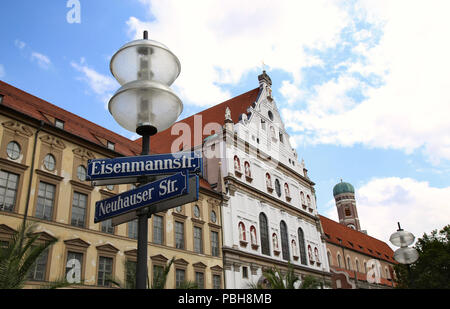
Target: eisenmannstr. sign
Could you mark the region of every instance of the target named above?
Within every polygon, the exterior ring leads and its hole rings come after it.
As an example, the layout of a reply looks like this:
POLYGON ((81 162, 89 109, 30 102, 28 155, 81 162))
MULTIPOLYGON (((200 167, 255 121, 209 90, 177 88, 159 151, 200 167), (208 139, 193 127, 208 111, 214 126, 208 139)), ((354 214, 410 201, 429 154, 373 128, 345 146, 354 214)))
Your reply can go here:
POLYGON ((202 160, 201 153, 193 152, 179 152, 181 153, 151 155, 128 157, 123 157, 108 159, 96 159, 88 161, 88 168, 86 180, 110 179, 114 179, 148 175, 166 175, 186 171, 192 174, 202 174, 202 160))

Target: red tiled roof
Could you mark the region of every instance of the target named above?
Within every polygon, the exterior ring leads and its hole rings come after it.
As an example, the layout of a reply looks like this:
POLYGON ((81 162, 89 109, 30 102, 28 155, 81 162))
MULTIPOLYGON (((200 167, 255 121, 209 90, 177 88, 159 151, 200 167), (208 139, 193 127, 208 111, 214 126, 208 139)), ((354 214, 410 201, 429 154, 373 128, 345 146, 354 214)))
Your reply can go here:
MULTIPOLYGON (((105 147, 107 146, 100 140, 103 139, 115 143, 115 152, 125 156, 135 156, 141 154, 141 143, 133 141, 65 110, 48 102, 36 97, 0 80, 0 94, 4 96, 1 105, 6 106, 35 119, 44 121, 46 124, 54 125, 54 118, 64 121, 64 130, 95 144, 105 147)), ((152 152, 157 153, 168 153, 167 150, 171 148, 166 146, 162 135, 159 137, 156 136, 152 138, 152 152)), ((235 102, 241 102, 240 96, 228 101, 235 113, 232 112, 233 119, 238 116, 238 112, 242 110, 235 102)), ((200 187, 210 190, 212 190, 211 185, 204 179, 200 177, 200 187)), ((206 113, 205 119, 212 119, 211 115, 218 113, 210 112, 206 113)), ((224 106, 222 115, 224 117, 225 108, 224 106)))
MULTIPOLYGON (((333 267, 334 270, 339 271, 346 272, 349 276, 351 279, 355 278, 355 271, 348 270, 343 268, 333 267)), ((358 281, 367 281, 367 275, 366 273, 356 272, 356 276, 358 281)), ((384 285, 389 286, 393 286, 392 281, 382 277, 380 277, 380 282, 378 283, 384 285)))
MULTIPOLYGON (((246 113, 248 108, 254 103, 256 102, 260 89, 259 87, 205 110, 177 122, 166 130, 158 133, 151 137, 151 141, 150 145, 152 152, 165 153, 170 153, 171 151, 172 142, 180 136, 182 132, 174 132, 179 135, 172 135, 172 127, 184 123, 188 125, 191 131, 191 148, 192 148, 201 144, 204 138, 208 137, 210 133, 204 134, 203 130, 206 124, 211 123, 217 123, 221 126, 224 126, 225 114, 226 109, 228 106, 231 112, 231 117, 234 123, 237 123, 241 114, 246 113), (198 130, 201 129, 201 139, 199 138, 195 139, 195 134, 199 133, 193 130, 198 130), (195 123, 196 118, 199 124, 201 118, 201 126, 195 123)), ((141 146, 141 139, 137 139, 135 143, 141 146)))
POLYGON ((382 259, 391 263, 396 264, 395 260, 393 259, 394 251, 384 242, 359 231, 354 230, 321 215, 319 215, 324 232, 328 242, 338 245, 340 245, 339 238, 342 242, 342 245, 347 248, 374 257, 378 259, 382 259))
POLYGON ((46 124, 54 125, 54 121, 51 121, 51 117, 64 121, 64 130, 68 132, 98 145, 105 147, 107 146, 99 139, 104 139, 115 144, 115 151, 126 156, 134 156, 140 154, 140 148, 130 140, 120 135, 67 111, 52 104, 5 83, 0 80, 0 91, 4 96, 2 104, 38 120, 43 120, 46 124))

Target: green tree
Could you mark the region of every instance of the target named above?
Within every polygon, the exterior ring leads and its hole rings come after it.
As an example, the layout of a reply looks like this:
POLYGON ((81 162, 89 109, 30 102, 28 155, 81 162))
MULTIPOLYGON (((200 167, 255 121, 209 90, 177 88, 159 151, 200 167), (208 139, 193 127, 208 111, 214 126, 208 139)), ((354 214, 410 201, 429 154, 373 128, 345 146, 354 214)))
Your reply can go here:
MULTIPOLYGON (((276 267, 271 268, 263 270, 263 276, 264 280, 260 281, 257 283, 251 283, 247 286, 250 288, 257 289, 295 289, 295 283, 301 279, 295 274, 294 269, 291 263, 288 263, 288 268, 286 272, 282 272, 281 270, 276 267)), ((316 289, 320 287, 320 280, 310 275, 306 275, 299 287, 301 289, 316 289)))
MULTIPOLYGON (((19 289, 23 288, 28 278, 29 273, 35 263, 41 254, 42 254, 58 240, 56 239, 42 243, 37 243, 40 234, 35 233, 36 224, 24 223, 26 224, 19 227, 19 231, 13 234, 11 241, 9 241, 7 245, 0 247, 0 289, 19 289)), ((45 288, 56 288, 71 285, 64 279, 51 282, 43 286, 45 288)))
POLYGON ((429 289, 450 289, 450 225, 446 225, 441 231, 433 230, 430 235, 424 234, 423 237, 418 239, 414 247, 419 252, 419 257, 417 261, 409 266, 409 271, 407 265, 398 264, 394 267, 397 279, 396 282, 398 288, 429 289))

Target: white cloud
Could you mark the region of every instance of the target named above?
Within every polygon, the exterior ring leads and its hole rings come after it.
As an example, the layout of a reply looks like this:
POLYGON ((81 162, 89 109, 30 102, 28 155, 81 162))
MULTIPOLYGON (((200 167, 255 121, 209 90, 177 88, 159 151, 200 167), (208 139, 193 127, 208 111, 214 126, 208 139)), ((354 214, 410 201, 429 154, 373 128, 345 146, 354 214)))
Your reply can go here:
POLYGON ((304 47, 323 49, 338 44, 340 30, 348 23, 346 11, 340 8, 335 1, 279 1, 275 4, 271 1, 213 1, 209 0, 197 1, 156 1, 146 0, 141 2, 147 4, 154 20, 147 23, 132 16, 128 21, 129 34, 135 38, 141 38, 144 28, 149 29, 149 37, 166 45, 179 57, 182 67, 181 75, 174 85, 184 100, 193 105, 206 106, 218 103, 230 97, 230 93, 223 88, 224 84, 237 84, 245 73, 259 71, 262 58, 270 69, 280 69, 292 75, 294 83, 298 84, 302 79, 301 68, 308 66, 320 64, 320 60, 304 51, 304 47))
POLYGON ((51 61, 48 56, 45 55, 37 52, 32 52, 31 55, 31 59, 32 61, 36 61, 41 68, 45 69, 49 69, 51 65, 51 61))
MULTIPOLYGON (((360 9, 359 13, 368 21, 374 23, 374 31, 382 33, 380 40, 375 44, 359 43, 352 51, 360 56, 348 64, 346 75, 358 74, 369 79, 376 77, 382 82, 371 86, 369 81, 354 86, 361 89, 365 97, 359 104, 344 104, 349 98, 345 91, 351 84, 328 82, 317 88, 316 99, 321 97, 325 100, 312 101, 306 110, 285 109, 283 113, 287 126, 295 131, 308 130, 308 137, 304 139, 314 143, 324 143, 350 146, 359 143, 371 147, 400 149, 408 153, 418 150, 422 151, 431 163, 438 165, 443 160, 450 160, 450 122, 446 115, 450 115, 450 80, 447 75, 450 70, 450 41, 446 39, 450 23, 446 13, 450 10, 450 1, 435 1, 428 3, 417 1, 361 1, 356 3, 360 9), (338 110, 325 110, 327 100, 330 107, 337 102, 342 108, 338 110), (336 87, 334 94, 331 88, 336 87), (405 7, 409 8, 405 14, 405 7)), ((371 38, 370 34, 359 31, 353 35, 359 39, 371 38)))
POLYGON ((14 43, 15 43, 15 46, 22 50, 23 49, 25 48, 26 44, 26 43, 18 39, 16 39, 14 43))
POLYGON ((106 110, 109 100, 115 91, 121 87, 116 80, 112 77, 104 75, 98 72, 92 68, 87 65, 84 57, 80 59, 80 64, 73 61, 71 62, 71 66, 83 75, 79 79, 87 83, 90 88, 94 93, 98 95, 100 99, 104 104, 106 110))
POLYGON ((1 63, 0 65, 0 78, 2 78, 6 75, 4 67, 1 63))
POLYGON ((402 178, 392 177, 390 178, 376 178, 356 189, 356 201, 358 213, 362 229, 367 229, 369 234, 390 244, 389 239, 390 235, 397 230, 397 222, 400 222, 402 228, 414 234, 418 238, 422 237, 424 233, 429 233, 435 229, 439 230, 450 223, 450 208, 447 203, 450 199, 450 187, 441 188, 433 187, 427 182, 417 180, 409 178, 402 178))

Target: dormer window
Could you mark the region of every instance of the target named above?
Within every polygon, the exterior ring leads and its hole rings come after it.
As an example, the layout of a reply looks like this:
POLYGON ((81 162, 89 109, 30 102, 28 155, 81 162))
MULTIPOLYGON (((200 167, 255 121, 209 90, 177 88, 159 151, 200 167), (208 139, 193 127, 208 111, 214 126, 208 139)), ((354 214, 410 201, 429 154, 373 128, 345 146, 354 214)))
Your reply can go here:
POLYGON ((109 150, 113 150, 114 152, 115 148, 115 144, 109 141, 107 141, 107 147, 109 150))
POLYGON ((55 119, 55 125, 57 128, 64 129, 64 121, 63 121, 59 119, 55 119))

